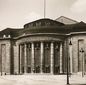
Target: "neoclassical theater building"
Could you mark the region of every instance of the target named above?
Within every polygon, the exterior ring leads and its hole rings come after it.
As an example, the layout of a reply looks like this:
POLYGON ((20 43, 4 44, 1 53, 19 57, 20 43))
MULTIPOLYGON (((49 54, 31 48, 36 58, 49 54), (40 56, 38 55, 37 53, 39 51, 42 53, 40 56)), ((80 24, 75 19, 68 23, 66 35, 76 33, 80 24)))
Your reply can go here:
POLYGON ((30 73, 37 74, 35 73, 40 74, 65 74, 67 71, 67 65, 69 68, 69 72, 71 73, 86 72, 86 24, 83 22, 78 22, 74 20, 72 20, 63 16, 62 16, 54 20, 46 18, 40 19, 26 24, 21 28, 13 29, 15 28, 7 28, 1 31, 0 32, 0 71, 3 75, 6 74, 32 74, 30 73), (67 61, 68 59, 68 63, 67 61))

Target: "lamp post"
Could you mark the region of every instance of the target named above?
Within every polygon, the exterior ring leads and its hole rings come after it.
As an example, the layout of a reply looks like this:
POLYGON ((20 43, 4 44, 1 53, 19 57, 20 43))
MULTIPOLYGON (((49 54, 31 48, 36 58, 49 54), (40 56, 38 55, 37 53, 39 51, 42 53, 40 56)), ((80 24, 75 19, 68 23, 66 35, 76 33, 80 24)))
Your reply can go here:
POLYGON ((84 77, 84 51, 82 47, 80 51, 82 55, 82 77, 84 77))
MULTIPOLYGON (((67 85, 69 85, 69 56, 67 56, 67 85)), ((70 39, 69 46, 73 45, 72 44, 70 39)))

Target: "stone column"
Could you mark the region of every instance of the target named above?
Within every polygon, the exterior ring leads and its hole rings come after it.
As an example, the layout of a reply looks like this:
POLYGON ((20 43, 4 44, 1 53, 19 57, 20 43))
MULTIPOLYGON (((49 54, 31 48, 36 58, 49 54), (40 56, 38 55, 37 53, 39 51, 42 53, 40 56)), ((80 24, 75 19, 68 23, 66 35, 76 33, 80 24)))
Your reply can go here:
POLYGON ((24 49, 24 73, 27 73, 27 44, 25 42, 24 49))
POLYGON ((72 73, 72 68, 73 70, 72 65, 72 45, 69 46, 69 51, 70 63, 70 73, 72 73))
POLYGON ((31 43, 31 73, 34 73, 34 43, 31 43))
POLYGON ((84 51, 83 49, 82 56, 82 77, 84 77, 85 73, 85 60, 84 55, 84 51))
POLYGON ((20 63, 20 70, 19 68, 20 72, 19 70, 20 75, 22 72, 22 66, 21 62, 22 52, 22 45, 21 44, 19 45, 20 53, 19 58, 20 56, 19 60, 20 58, 19 63, 20 61, 19 65, 20 63))
POLYGON ((41 61, 40 72, 43 73, 43 57, 44 49, 44 45, 42 41, 41 43, 41 61))
POLYGON ((53 74, 54 68, 54 44, 55 43, 51 42, 51 48, 50 46, 51 50, 51 54, 50 57, 51 55, 51 59, 50 62, 51 60, 50 70, 51 74, 53 74))
POLYGON ((19 65, 18 63, 19 67, 19 72, 18 72, 20 75, 20 43, 19 45, 19 65))
POLYGON ((62 73, 62 41, 60 44, 60 73, 62 73))

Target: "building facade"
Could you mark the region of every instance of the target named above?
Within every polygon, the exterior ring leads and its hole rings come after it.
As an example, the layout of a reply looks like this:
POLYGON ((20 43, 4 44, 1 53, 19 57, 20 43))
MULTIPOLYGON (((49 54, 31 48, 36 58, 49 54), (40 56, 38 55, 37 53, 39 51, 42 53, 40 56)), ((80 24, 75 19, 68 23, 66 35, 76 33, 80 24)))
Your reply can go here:
POLYGON ((86 24, 83 22, 78 22, 73 24, 69 24, 69 25, 59 22, 58 21, 44 18, 45 19, 40 19, 36 21, 31 22, 24 25, 24 28, 18 29, 14 29, 8 28, 1 31, 0 32, 0 71, 3 75, 6 74, 23 74, 28 73, 49 74, 65 74, 67 71, 67 58, 69 62, 68 61, 69 72, 71 73, 86 72, 86 24))

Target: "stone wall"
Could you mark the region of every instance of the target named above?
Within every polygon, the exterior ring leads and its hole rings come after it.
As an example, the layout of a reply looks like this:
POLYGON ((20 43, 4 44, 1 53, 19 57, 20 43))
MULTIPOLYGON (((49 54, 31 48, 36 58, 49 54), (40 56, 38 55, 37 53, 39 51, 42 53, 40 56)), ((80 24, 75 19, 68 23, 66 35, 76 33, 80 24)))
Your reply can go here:
POLYGON ((72 53, 73 57, 72 55, 73 59, 72 57, 73 61, 72 59, 73 63, 72 61, 73 72, 75 73, 79 71, 79 65, 80 67, 79 63, 83 64, 82 63, 82 61, 83 60, 79 61, 79 57, 80 55, 82 59, 82 55, 80 52, 81 47, 80 49, 81 45, 82 47, 82 44, 84 44, 83 45, 82 49, 83 47, 84 53, 84 58, 85 68, 86 70, 86 61, 85 63, 86 59, 86 36, 84 35, 73 35, 72 37, 71 35, 72 48, 72 53), (80 40, 84 40, 82 41, 84 42, 82 43, 80 43, 80 48, 79 46, 79 42, 80 40))
POLYGON ((11 66, 10 59, 11 58, 10 51, 10 40, 0 40, 0 56, 1 54, 0 59, 0 72, 2 68, 2 73, 4 74, 7 73, 5 74, 10 74, 10 64, 11 66), (4 51, 6 52, 1 52, 4 51), (4 45, 4 49, 3 47, 4 45), (2 63, 2 67, 1 65, 2 63), (4 72, 3 70, 4 68, 4 72), (2 45, 3 45, 3 46, 2 47, 2 45), (3 49, 5 50, 2 50, 3 49), (4 55, 4 53, 5 53, 5 54, 4 55), (2 58, 3 57, 5 58, 2 58), (5 66, 4 67, 4 65, 5 65, 5 66))
MULTIPOLYGON (((5 70, 4 72, 8 74, 10 74, 12 69, 14 70, 14 74, 19 74, 19 47, 20 43, 29 42, 32 40, 33 41, 38 41, 36 40, 40 41, 43 40, 41 41, 46 41, 46 39, 51 41, 54 39, 54 40, 58 41, 58 39, 61 40, 57 37, 58 38, 54 37, 56 38, 50 37, 45 36, 47 37, 38 36, 40 37, 35 36, 37 37, 33 36, 35 37, 29 37, 23 38, 15 41, 14 40, 12 45, 13 49, 13 53, 12 51, 11 44, 10 40, 0 40, 0 56, 1 54, 2 56, 2 51, 1 53, 2 48, 1 48, 2 46, 1 45, 7 46, 4 48, 4 50, 6 54, 3 54, 4 56, 2 57, 4 57, 2 62, 4 62, 1 64, 4 64, 7 66, 2 65, 5 70), (12 63, 13 61, 13 65, 12 63)), ((79 58, 79 44, 78 46, 79 40, 83 40, 84 41, 83 46, 84 46, 83 48, 84 52, 84 56, 85 70, 86 72, 86 36, 84 35, 73 35, 71 37, 72 47, 72 49, 73 47, 72 52, 73 57, 72 55, 73 58, 72 59, 73 63, 72 61, 73 72, 75 73, 79 71, 79 60, 78 62, 79 58)), ((63 67, 63 71, 65 74, 67 67, 67 63, 66 65, 67 60, 67 56, 69 56, 69 44, 70 38, 66 39, 63 43, 63 56, 62 54, 63 58, 62 63, 63 61, 62 65, 63 67)), ((0 63, 0 70, 1 72, 1 65, 0 63)), ((0 57, 0 62, 1 62, 1 56, 0 57)))

